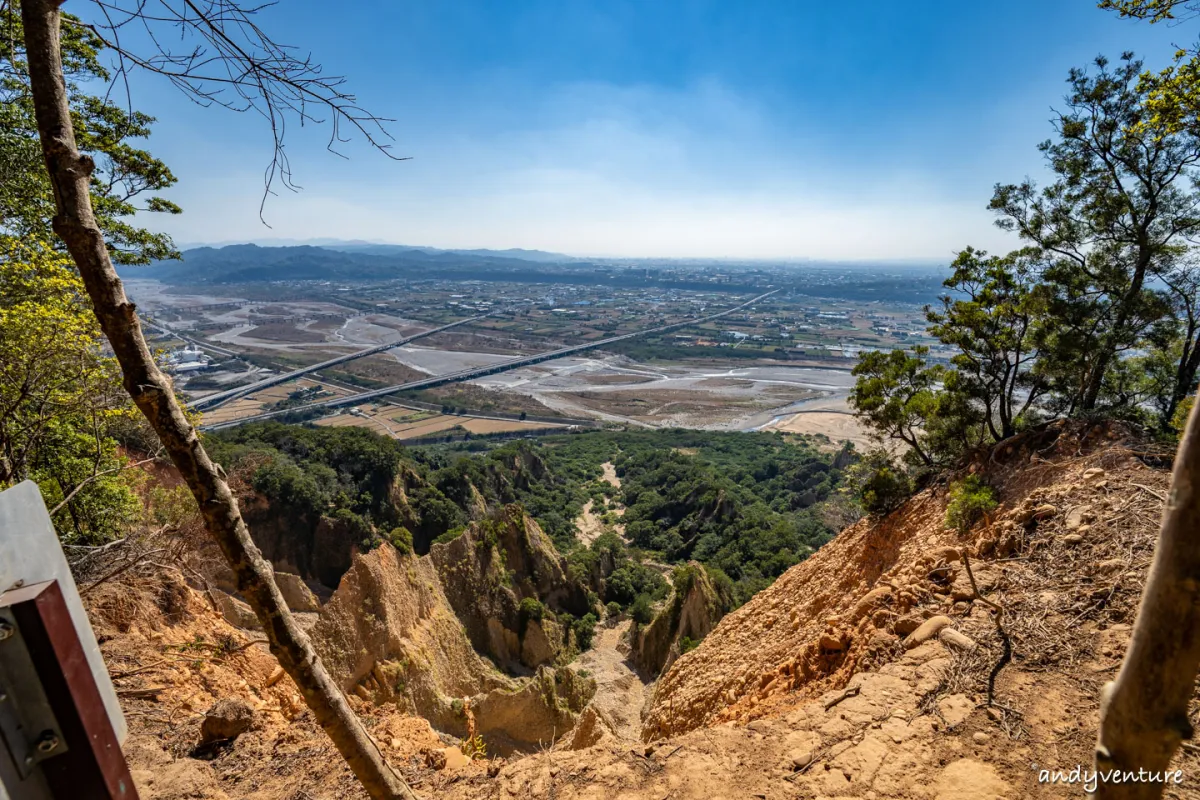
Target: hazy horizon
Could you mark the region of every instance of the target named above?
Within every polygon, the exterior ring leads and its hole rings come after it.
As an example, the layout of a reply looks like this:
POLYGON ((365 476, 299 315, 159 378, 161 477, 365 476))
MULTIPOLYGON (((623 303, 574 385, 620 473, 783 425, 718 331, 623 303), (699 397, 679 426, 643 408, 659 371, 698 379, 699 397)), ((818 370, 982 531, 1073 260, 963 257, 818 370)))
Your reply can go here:
POLYGON ((663 261, 728 263, 736 262, 772 264, 819 265, 830 264, 855 266, 878 265, 941 267, 948 263, 950 257, 942 258, 899 257, 895 258, 853 258, 837 259, 800 256, 790 257, 765 257, 757 258, 733 255, 721 256, 658 256, 620 255, 597 253, 568 253, 533 247, 490 247, 486 245, 457 247, 445 247, 407 242, 319 237, 304 239, 262 237, 253 239, 238 239, 218 241, 177 241, 176 246, 182 251, 203 248, 218 249, 231 246, 254 245, 261 247, 297 247, 306 246, 327 248, 362 246, 398 247, 453 252, 486 251, 501 254, 511 251, 531 252, 559 255, 578 260, 633 261, 663 261))

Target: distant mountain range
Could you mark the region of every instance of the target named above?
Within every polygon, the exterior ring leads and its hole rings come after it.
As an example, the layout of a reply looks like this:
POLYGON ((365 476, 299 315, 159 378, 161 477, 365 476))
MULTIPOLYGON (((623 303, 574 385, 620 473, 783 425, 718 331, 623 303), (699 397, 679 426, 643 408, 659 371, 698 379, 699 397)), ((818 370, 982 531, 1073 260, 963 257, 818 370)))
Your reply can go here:
POLYGON ((344 243, 334 247, 308 245, 273 247, 245 244, 184 250, 182 260, 157 262, 149 267, 122 267, 122 277, 157 279, 169 284, 191 286, 314 281, 342 284, 369 282, 442 280, 623 287, 655 287, 667 289, 743 293, 760 292, 767 286, 814 296, 863 300, 899 300, 918 303, 934 302, 941 291, 942 270, 883 265, 854 267, 828 264, 778 265, 768 270, 752 264, 729 262, 693 265, 594 261, 572 259, 564 262, 550 261, 555 254, 532 251, 447 251, 365 243, 344 243))
MULTIPOLYGON (((345 249, 313 246, 263 247, 251 243, 217 248, 203 247, 184 250, 182 260, 157 262, 148 267, 122 268, 122 276, 152 278, 175 284, 229 284, 286 281, 321 281, 348 282, 404 279, 415 280, 437 277, 534 282, 553 282, 553 262, 489 255, 490 251, 479 251, 475 254, 384 245, 352 245, 345 249)), ((577 282, 580 269, 591 269, 595 266, 587 262, 574 261, 557 268, 572 271, 577 282)))
POLYGON ((414 251, 420 251, 432 254, 449 253, 485 257, 498 257, 545 263, 564 263, 587 260, 559 253, 515 248, 502 250, 486 249, 449 249, 424 246, 401 245, 357 240, 345 240, 326 238, 317 238, 306 240, 284 239, 273 239, 251 242, 177 243, 181 250, 212 249, 223 249, 230 246, 250 244, 265 248, 300 247, 316 247, 344 252, 374 255, 392 255, 414 251))

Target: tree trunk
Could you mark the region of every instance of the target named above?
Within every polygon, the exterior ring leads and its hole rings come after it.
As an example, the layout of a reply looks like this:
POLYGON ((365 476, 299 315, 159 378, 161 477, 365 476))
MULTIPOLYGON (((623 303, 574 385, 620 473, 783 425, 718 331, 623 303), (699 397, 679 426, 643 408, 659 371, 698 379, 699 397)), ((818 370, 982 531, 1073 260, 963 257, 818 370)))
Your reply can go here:
POLYGON ((1164 422, 1164 427, 1168 427, 1180 403, 1196 391, 1197 379, 1197 374, 1200 370, 1200 337, 1195 336, 1195 330, 1189 329, 1185 342, 1184 351, 1177 369, 1176 381, 1164 422))
MULTIPOLYGON (((1181 741, 1193 735, 1187 714, 1200 661, 1200 429, 1200 404, 1193 408, 1175 460, 1170 491, 1155 552, 1144 590, 1128 650, 1116 679, 1103 688, 1101 702, 1101 719, 1095 759, 1097 770, 1164 772, 1181 741)), ((1099 800, 1159 798, 1164 784, 1101 781, 1094 796, 1099 800)))
POLYGON ((1108 335, 1102 337, 1096 361, 1090 374, 1079 409, 1086 412, 1095 410, 1107 370, 1116 354, 1116 350, 1121 338, 1125 336, 1125 331, 1141 293, 1152 256, 1148 250, 1148 244, 1144 243, 1140 245, 1142 251, 1133 274, 1130 287, 1122 297, 1117 316, 1108 335))
POLYGON ((372 798, 392 800, 412 793, 400 777, 390 768, 318 658, 308 638, 294 621, 273 579, 273 570, 253 543, 229 487, 208 456, 146 344, 132 303, 127 300, 93 213, 88 183, 95 164, 77 149, 62 69, 60 45, 60 0, 24 0, 21 4, 31 89, 41 144, 58 209, 52 227, 65 243, 79 271, 97 317, 121 367, 124 385, 135 403, 149 421, 197 501, 207 529, 219 545, 236 578, 236 584, 258 617, 273 653, 301 691, 310 709, 372 798))

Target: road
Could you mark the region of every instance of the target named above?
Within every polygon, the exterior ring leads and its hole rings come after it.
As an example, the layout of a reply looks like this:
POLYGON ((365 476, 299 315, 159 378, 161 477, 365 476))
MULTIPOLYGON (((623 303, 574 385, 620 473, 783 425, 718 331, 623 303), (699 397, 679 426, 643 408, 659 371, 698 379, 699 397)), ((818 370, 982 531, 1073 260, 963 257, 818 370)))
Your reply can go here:
POLYGON ((212 410, 240 397, 286 382, 305 375, 398 347, 419 339, 469 323, 484 319, 488 314, 464 319, 419 333, 393 342, 376 346, 360 351, 336 357, 328 360, 232 389, 205 396, 190 403, 194 408, 202 410, 212 410))
POLYGON ((685 327, 706 323, 739 311, 760 301, 779 290, 772 290, 734 307, 707 316, 622 335, 590 343, 568 347, 528 357, 519 357, 497 364, 460 371, 444 375, 333 399, 247 417, 211 425, 202 425, 201 430, 218 430, 316 408, 331 408, 356 405, 402 391, 426 389, 507 371, 610 345, 614 343, 642 336, 668 332, 685 327))

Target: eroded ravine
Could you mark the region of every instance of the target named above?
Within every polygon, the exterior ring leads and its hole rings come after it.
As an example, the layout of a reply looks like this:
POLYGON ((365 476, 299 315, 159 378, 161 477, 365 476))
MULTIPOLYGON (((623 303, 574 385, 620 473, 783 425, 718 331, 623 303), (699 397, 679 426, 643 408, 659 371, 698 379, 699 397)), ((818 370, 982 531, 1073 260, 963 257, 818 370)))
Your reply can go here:
POLYGON ((641 717, 653 685, 648 677, 641 674, 628 659, 629 650, 626 639, 631 623, 625 620, 613 626, 606 625, 598 628, 591 648, 580 656, 576 663, 578 669, 596 682, 596 692, 590 704, 612 724, 614 734, 621 740, 636 742, 641 740, 641 717))

